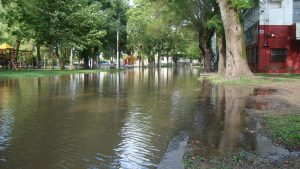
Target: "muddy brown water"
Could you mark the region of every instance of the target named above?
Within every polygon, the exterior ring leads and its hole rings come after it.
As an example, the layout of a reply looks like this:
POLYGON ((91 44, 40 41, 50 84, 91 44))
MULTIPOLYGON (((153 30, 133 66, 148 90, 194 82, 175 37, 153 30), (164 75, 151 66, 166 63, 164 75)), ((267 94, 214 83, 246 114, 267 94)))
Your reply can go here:
POLYGON ((185 131, 191 142, 201 145, 203 155, 217 154, 231 147, 243 147, 249 150, 256 150, 256 137, 244 129, 251 129, 255 123, 245 117, 244 110, 246 96, 251 95, 240 88, 226 88, 219 86, 213 86, 206 81, 198 82, 199 73, 198 69, 163 69, 159 70, 147 69, 134 69, 116 73, 83 74, 40 78, 27 78, 16 80, 0 80, 0 169, 7 169, 17 168, 24 169, 91 168, 157 168, 164 158, 172 164, 172 154, 176 153, 176 147, 172 149, 176 143, 169 144, 179 134, 185 131), (167 151, 174 152, 164 157, 167 151))

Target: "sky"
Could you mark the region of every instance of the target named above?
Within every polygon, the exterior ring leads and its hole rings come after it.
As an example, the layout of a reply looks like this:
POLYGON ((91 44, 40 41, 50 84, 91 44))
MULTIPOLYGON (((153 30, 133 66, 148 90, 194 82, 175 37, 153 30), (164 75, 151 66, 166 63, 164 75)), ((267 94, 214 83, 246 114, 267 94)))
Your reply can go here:
POLYGON ((129 1, 129 5, 132 6, 134 5, 134 1, 133 3, 134 0, 127 0, 129 1))

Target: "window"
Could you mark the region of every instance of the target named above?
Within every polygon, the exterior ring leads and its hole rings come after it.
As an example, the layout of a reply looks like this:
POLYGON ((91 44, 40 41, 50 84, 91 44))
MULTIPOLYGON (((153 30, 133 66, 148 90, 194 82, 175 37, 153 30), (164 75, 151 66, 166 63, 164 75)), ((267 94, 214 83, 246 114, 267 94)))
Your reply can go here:
POLYGON ((280 1, 271 1, 270 3, 270 7, 271 9, 275 9, 282 8, 282 2, 280 1))
POLYGON ((300 0, 294 0, 293 3, 294 1, 293 6, 293 17, 294 23, 300 23, 300 0))
POLYGON ((285 62, 287 58, 287 49, 271 49, 271 62, 285 62))

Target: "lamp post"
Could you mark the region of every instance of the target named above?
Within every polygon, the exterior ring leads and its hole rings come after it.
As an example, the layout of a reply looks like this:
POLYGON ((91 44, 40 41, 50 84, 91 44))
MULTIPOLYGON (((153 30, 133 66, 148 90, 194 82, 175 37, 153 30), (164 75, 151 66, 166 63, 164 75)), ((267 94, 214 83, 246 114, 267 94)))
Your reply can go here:
MULTIPOLYGON (((126 10, 124 11, 123 11, 119 13, 118 12, 117 19, 116 27, 117 37, 117 43, 116 41, 117 45, 116 43, 117 52, 116 50, 117 56, 117 69, 120 69, 120 59, 119 44, 119 37, 120 31, 119 33, 120 29, 119 31, 120 27, 120 19, 121 15, 122 15, 126 12, 128 11, 126 10)), ((140 8, 141 6, 145 6, 146 4, 150 4, 148 3, 144 4, 141 4, 134 7, 136 8, 140 8)))
POLYGON ((121 64, 120 59, 119 45, 119 41, 120 27, 120 16, 126 12, 127 11, 123 11, 119 13, 118 13, 116 26, 117 36, 117 42, 116 46, 117 50, 116 48, 117 52, 116 50, 117 56, 117 69, 120 69, 120 62, 121 64))

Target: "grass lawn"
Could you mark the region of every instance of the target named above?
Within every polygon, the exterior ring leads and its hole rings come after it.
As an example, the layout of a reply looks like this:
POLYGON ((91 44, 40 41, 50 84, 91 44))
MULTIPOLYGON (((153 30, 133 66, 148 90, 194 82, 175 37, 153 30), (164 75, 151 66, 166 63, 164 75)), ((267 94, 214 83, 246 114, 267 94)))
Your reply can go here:
POLYGON ((103 72, 116 72, 119 70, 113 69, 104 69, 87 70, 81 69, 83 70, 0 70, 0 79, 5 79, 10 78, 14 79, 18 78, 33 77, 38 77, 53 76, 57 76, 73 74, 81 74, 103 72))
POLYGON ((254 74, 254 76, 252 77, 243 76, 239 79, 225 79, 224 77, 217 75, 209 76, 208 79, 209 80, 213 83, 215 84, 219 84, 238 85, 254 85, 267 84, 275 82, 289 82, 300 81, 300 74, 264 74, 260 73, 258 74, 254 74))
POLYGON ((289 149, 299 149, 300 147, 300 114, 292 114, 294 115, 276 116, 269 116, 265 117, 265 121, 268 133, 269 133, 275 142, 286 145, 289 149))

